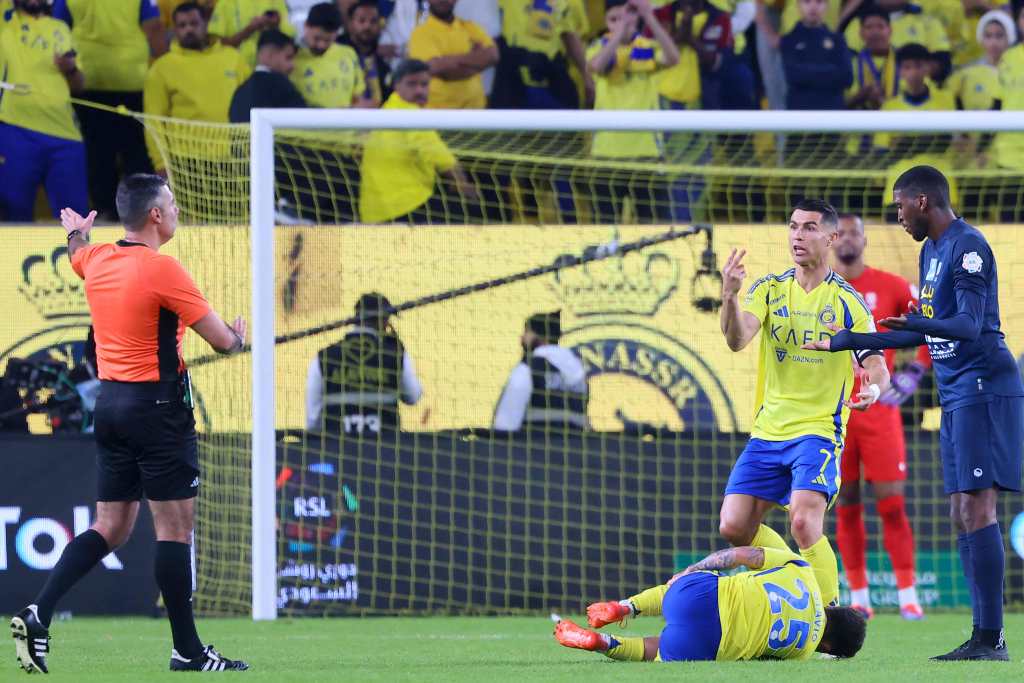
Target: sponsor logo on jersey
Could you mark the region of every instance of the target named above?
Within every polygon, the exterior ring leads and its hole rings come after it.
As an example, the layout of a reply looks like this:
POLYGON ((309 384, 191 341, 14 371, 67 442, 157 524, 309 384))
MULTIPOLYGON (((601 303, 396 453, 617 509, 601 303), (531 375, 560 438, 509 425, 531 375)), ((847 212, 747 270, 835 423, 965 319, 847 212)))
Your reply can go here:
POLYGON ((983 260, 977 252, 971 252, 964 254, 962 261, 962 266, 967 273, 975 274, 981 271, 983 267, 983 260))

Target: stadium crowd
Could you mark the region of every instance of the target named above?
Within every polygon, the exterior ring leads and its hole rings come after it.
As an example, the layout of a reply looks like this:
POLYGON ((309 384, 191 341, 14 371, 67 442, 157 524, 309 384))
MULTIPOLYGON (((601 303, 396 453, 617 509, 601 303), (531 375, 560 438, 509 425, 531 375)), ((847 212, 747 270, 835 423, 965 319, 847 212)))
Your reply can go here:
MULTIPOLYGON (((67 205, 83 213, 96 207, 101 219, 115 220, 114 191, 121 175, 152 170, 164 174, 168 161, 139 123, 110 109, 120 107, 154 116, 218 123, 247 121, 251 107, 517 108, 678 109, 853 109, 886 110, 1024 109, 1023 1, 1000 6, 997 0, 743 0, 342 0, 314 3, 309 0, 143 0, 113 3, 96 0, 0 0, 0 220, 27 221, 40 214, 37 189, 44 186, 52 215, 67 205), (403 77, 417 81, 398 88, 403 77)), ((1012 136, 926 136, 916 139, 879 134, 849 137, 836 145, 851 155, 887 150, 907 159, 956 147, 977 165, 1020 170, 1024 158, 1012 136)), ((656 161, 664 157, 663 140, 651 133, 604 133, 594 136, 588 154, 600 158, 656 161)), ((424 188, 446 175, 466 196, 475 192, 442 142, 432 140, 417 170, 424 188)), ((387 220, 412 214, 430 195, 416 190, 394 216, 376 215, 381 197, 369 197, 371 219, 387 220)), ((786 155, 797 155, 806 143, 821 148, 822 136, 792 136, 786 143, 786 155)), ((607 196, 634 192, 611 183, 607 196)))

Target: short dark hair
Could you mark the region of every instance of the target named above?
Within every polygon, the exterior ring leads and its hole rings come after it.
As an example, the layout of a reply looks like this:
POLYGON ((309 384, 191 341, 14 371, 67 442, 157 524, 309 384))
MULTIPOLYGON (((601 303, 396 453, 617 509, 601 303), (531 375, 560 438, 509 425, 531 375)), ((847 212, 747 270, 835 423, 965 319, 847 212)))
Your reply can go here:
POLYGON ((852 658, 859 652, 863 645, 866 635, 866 622, 863 616, 856 610, 850 607, 825 607, 826 624, 822 639, 828 642, 828 653, 839 658, 852 658))
POLYGON ((258 39, 257 46, 258 50, 268 46, 280 49, 287 47, 295 48, 296 45, 292 38, 277 29, 269 29, 261 32, 258 39))
POLYGON ((327 2, 322 2, 311 7, 307 16, 305 23, 307 25, 320 28, 329 32, 334 32, 340 30, 342 23, 342 18, 341 13, 337 6, 333 3, 327 2))
POLYGON ((838 221, 839 217, 835 208, 829 203, 823 199, 811 198, 804 198, 794 206, 794 210, 800 210, 820 213, 822 217, 821 221, 822 225, 830 227, 834 230, 838 228, 838 221))
POLYGON ((929 61, 932 57, 931 52, 923 45, 916 43, 907 43, 901 47, 896 51, 896 55, 898 62, 903 62, 909 60, 929 61))
POLYGON ((177 4, 172 12, 172 22, 180 14, 195 11, 199 12, 205 18, 202 7, 196 2, 192 1, 188 1, 177 4))
POLYGON ((537 335, 540 339, 557 343, 562 334, 561 327, 561 310, 554 310, 556 311, 537 313, 532 315, 527 319, 525 327, 537 335))
POLYGON ((362 7, 371 8, 379 12, 379 8, 377 0, 356 0, 348 9, 347 13, 349 20, 353 18, 357 10, 362 7))
POLYGON ((132 230, 144 227, 147 221, 149 212, 156 204, 162 188, 167 186, 167 181, 163 177, 153 174, 138 173, 127 176, 120 181, 116 194, 116 207, 120 218, 125 227, 132 230))
POLYGON ((859 16, 861 27, 869 17, 876 17, 882 19, 887 25, 891 25, 891 18, 889 12, 886 11, 876 6, 872 6, 862 11, 859 16))
POLYGON ((396 85, 403 79, 408 76, 430 71, 430 66, 426 62, 415 59, 405 59, 393 70, 391 75, 392 83, 396 85))
POLYGON ((928 197, 930 204, 939 209, 944 209, 950 207, 950 190, 948 181, 942 172, 932 166, 920 165, 911 168, 899 176, 894 184, 894 191, 898 190, 902 193, 910 193, 914 195, 924 195, 928 197))

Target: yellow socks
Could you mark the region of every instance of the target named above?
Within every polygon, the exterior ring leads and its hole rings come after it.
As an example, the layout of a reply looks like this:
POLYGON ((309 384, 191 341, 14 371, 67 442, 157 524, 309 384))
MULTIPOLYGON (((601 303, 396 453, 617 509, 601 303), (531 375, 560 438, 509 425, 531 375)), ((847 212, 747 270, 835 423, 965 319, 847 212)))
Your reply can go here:
POLYGON ((627 661, 640 662, 644 661, 644 637, 625 637, 611 636, 612 642, 617 644, 603 653, 609 658, 620 661, 627 661))
POLYGON ((791 551, 791 549, 782 537, 773 529, 765 524, 761 524, 750 544, 752 546, 767 548, 773 548, 781 550, 791 551))
POLYGON ((800 550, 800 554, 809 562, 813 570, 819 586, 824 604, 829 605, 838 600, 839 591, 838 570, 836 557, 827 537, 823 536, 810 547, 800 550))
POLYGON ((662 602, 668 589, 668 585, 660 585, 648 589, 636 595, 628 598, 637 612, 637 616, 660 616, 662 613, 662 602))

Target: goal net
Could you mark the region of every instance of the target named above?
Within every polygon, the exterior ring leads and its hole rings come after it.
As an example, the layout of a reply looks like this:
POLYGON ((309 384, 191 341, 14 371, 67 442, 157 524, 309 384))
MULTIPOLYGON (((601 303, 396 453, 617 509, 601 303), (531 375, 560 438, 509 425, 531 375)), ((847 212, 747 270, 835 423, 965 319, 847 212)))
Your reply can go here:
MULTIPOLYGON (((753 420, 757 352, 728 353, 718 331, 716 270, 731 247, 745 247, 751 275, 790 267, 784 224, 796 200, 818 196, 865 219, 868 263, 916 282, 918 246, 891 225, 890 186, 898 173, 916 163, 934 164, 951 176, 957 210, 985 230, 999 261, 1002 292, 1012 292, 1023 242, 1021 172, 1008 165, 1022 135, 1010 114, 804 116, 798 113, 604 113, 411 112, 275 112, 257 114, 250 129, 146 119, 165 158, 187 228, 176 249, 220 311, 252 315, 253 361, 201 361, 193 374, 207 413, 202 455, 207 473, 198 511, 199 609, 210 613, 299 614, 578 611, 590 600, 628 596, 721 545, 716 517, 725 483, 753 420), (527 377, 557 374, 558 409, 527 402, 519 428, 509 432, 495 412, 522 375, 524 329, 553 334, 583 370, 585 399, 560 384, 573 374, 528 364, 527 377), (435 130, 461 171, 442 175, 418 205, 407 206, 406 163, 431 144, 421 130, 435 130), (610 159, 590 155, 598 136, 653 137, 660 159, 610 159), (377 156, 390 183, 370 182, 372 220, 366 220, 370 160, 377 156)), ((908 449, 907 506, 917 539, 918 591, 925 607, 967 605, 938 459, 936 397, 928 378, 903 409, 908 449)), ((876 604, 895 604, 896 592, 878 521, 868 502, 869 574, 876 604)), ((1013 522, 1020 504, 1007 496, 1000 511, 1009 540, 1007 597, 1024 602, 1024 527, 1013 522)), ((1008 344, 1016 355, 1024 351, 1019 329, 1024 303, 1004 293, 1001 303, 1008 344)), ((784 531, 785 517, 777 513, 770 521, 784 531)))

